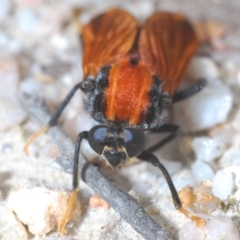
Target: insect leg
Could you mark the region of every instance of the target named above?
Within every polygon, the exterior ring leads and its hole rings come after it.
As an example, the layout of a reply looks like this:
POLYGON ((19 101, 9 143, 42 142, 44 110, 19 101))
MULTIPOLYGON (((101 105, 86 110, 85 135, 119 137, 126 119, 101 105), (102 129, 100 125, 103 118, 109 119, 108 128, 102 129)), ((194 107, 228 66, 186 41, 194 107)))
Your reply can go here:
POLYGON ((148 151, 144 151, 138 156, 136 157, 140 159, 140 160, 148 162, 155 166, 159 168, 163 174, 164 178, 165 178, 171 192, 171 193, 175 208, 177 209, 182 208, 182 205, 175 187, 169 174, 167 170, 160 162, 156 156, 152 153, 148 151))
POLYGON ((50 127, 52 127, 57 124, 58 118, 59 120, 60 115, 71 99, 77 90, 81 88, 82 84, 83 83, 79 83, 75 85, 63 101, 50 120, 46 126, 45 126, 29 138, 26 143, 23 149, 26 154, 28 153, 28 148, 32 142, 36 140, 39 136, 48 131, 50 127))
POLYGON ((77 90, 81 88, 82 84, 83 83, 79 83, 77 84, 76 84, 68 94, 56 111, 50 120, 48 124, 49 126, 50 127, 51 127, 57 124, 57 122, 62 112, 69 102, 77 90))
POLYGON ((201 79, 196 83, 197 84, 189 88, 182 91, 177 92, 174 96, 173 99, 173 103, 181 101, 194 95, 200 91, 202 90, 202 88, 206 85, 206 81, 205 79, 201 79))
POLYGON ((170 133, 167 137, 163 139, 159 142, 157 143, 153 146, 147 149, 146 151, 152 152, 157 150, 165 145, 169 142, 171 141, 179 135, 180 131, 180 130, 179 126, 174 125, 170 124, 166 124, 156 129, 151 130, 151 132, 155 132, 153 133, 159 132, 161 133, 170 132, 170 133))
POLYGON ((206 224, 205 220, 197 216, 191 214, 189 211, 182 207, 182 204, 177 191, 167 170, 160 162, 156 156, 150 152, 148 151, 143 151, 138 157, 141 161, 145 161, 150 163, 154 166, 158 167, 162 173, 169 187, 172 197, 175 208, 178 210, 187 217, 194 221, 198 226, 202 226, 206 224))
POLYGON ((73 166, 72 179, 72 190, 70 195, 68 201, 64 214, 60 222, 58 227, 58 231, 63 234, 67 234, 66 233, 65 227, 69 220, 70 215, 73 209, 75 201, 77 197, 77 193, 79 189, 79 175, 80 177, 79 170, 79 159, 80 149, 81 143, 83 139, 87 139, 88 133, 89 132, 85 131, 80 133, 79 132, 75 147, 74 158, 73 166))

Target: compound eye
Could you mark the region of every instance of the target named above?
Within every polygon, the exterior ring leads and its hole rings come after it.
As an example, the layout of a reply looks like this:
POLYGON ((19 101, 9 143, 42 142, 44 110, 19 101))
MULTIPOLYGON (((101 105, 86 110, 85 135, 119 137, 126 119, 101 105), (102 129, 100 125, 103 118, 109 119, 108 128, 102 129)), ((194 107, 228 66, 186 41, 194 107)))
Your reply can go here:
POLYGON ((129 157, 132 157, 137 156, 142 153, 143 150, 145 149, 146 141, 144 132, 140 129, 130 128, 124 128, 124 146, 129 157))
POLYGON ((89 131, 88 136, 88 140, 89 144, 94 151, 99 154, 102 154, 106 143, 106 140, 108 136, 109 129, 107 126, 103 125, 99 125, 94 127, 89 131))

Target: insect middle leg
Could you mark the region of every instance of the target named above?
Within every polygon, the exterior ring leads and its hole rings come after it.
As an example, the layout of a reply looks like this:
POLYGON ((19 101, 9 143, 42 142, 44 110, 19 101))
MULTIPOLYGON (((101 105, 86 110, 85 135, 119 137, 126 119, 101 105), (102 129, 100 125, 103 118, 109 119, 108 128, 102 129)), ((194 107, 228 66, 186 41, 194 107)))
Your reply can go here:
POLYGON ((26 143, 23 149, 25 153, 28 153, 28 148, 32 143, 34 141, 41 135, 46 132, 52 127, 56 125, 59 118, 62 112, 65 108, 77 90, 82 88, 82 83, 79 83, 75 85, 63 101, 54 114, 46 126, 45 126, 29 138, 26 143))
POLYGON ((79 170, 79 158, 81 143, 83 139, 87 139, 88 135, 88 131, 84 131, 80 133, 79 132, 75 147, 74 158, 73 164, 72 179, 72 190, 70 195, 68 201, 64 214, 60 222, 58 227, 58 231, 63 234, 67 234, 66 233, 65 227, 69 220, 70 215, 73 209, 75 201, 77 197, 77 193, 79 189, 79 175, 80 177, 79 170))
POLYGON ((180 131, 180 127, 176 125, 170 124, 165 124, 158 128, 152 130, 149 132, 156 133, 165 133, 169 132, 170 134, 165 138, 161 140, 157 143, 151 147, 146 150, 146 151, 153 152, 159 149, 174 139, 179 135, 180 131))

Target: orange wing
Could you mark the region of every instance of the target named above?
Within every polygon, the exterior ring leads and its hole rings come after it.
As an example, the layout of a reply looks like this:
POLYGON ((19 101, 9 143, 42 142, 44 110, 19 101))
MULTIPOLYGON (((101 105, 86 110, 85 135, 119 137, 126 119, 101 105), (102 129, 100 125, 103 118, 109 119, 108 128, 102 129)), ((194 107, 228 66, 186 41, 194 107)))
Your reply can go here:
POLYGON ((181 82, 183 78, 191 58, 195 52, 198 45, 194 31, 190 24, 184 16, 180 14, 176 14, 161 12, 163 13, 156 13, 149 18, 141 32, 139 43, 139 50, 142 60, 146 62, 164 82, 163 89, 173 95, 181 82))
POLYGON ((111 9, 105 13, 93 19, 90 23, 83 27, 82 33, 83 51, 83 65, 84 73, 85 77, 91 75, 95 76, 100 69, 104 65, 113 63, 120 57, 124 56, 132 48, 138 30, 137 29, 138 24, 136 20, 128 13, 123 10, 119 9, 111 9))

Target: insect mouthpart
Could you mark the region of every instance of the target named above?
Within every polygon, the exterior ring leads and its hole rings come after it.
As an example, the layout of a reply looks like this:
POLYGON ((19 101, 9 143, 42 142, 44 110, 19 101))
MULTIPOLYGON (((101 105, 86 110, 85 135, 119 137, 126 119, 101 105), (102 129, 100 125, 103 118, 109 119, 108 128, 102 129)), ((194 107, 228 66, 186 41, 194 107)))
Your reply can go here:
POLYGON ((119 168, 124 165, 129 158, 124 147, 117 147, 109 146, 105 146, 102 155, 105 160, 106 160, 107 164, 113 168, 119 168))

